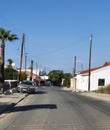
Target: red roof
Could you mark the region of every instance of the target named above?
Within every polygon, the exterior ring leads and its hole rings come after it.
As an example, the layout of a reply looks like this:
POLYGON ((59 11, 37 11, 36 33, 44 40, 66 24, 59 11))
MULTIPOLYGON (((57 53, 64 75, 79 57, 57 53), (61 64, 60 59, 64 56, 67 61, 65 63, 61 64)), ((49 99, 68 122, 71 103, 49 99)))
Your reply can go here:
MULTIPOLYGON (((90 71, 94 71, 105 67, 108 66, 110 66, 110 62, 105 62, 103 66, 100 66, 95 68, 91 68, 90 71)), ((81 74, 89 73, 89 68, 88 70, 80 71, 80 75, 81 74)))

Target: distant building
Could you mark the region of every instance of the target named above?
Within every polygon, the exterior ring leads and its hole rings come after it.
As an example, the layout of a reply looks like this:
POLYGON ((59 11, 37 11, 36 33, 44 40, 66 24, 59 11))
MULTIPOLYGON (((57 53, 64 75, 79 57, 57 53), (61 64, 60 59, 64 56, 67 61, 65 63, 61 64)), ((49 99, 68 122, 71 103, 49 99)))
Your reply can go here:
MULTIPOLYGON (((37 76, 39 76, 39 70, 34 70, 33 68, 33 72, 32 79, 33 79, 37 76)), ((27 76, 27 80, 29 80, 31 75, 31 69, 27 69, 26 72, 27 76)), ((25 69, 22 69, 21 72, 25 72, 25 69)), ((16 70, 19 72, 19 69, 16 70)))
MULTIPOLYGON (((40 82, 44 82, 45 84, 45 80, 46 81, 50 78, 46 75, 42 75, 44 74, 40 75, 40 70, 33 70, 32 79, 32 80, 36 82, 36 85, 40 84, 40 82)), ((26 71, 27 76, 27 80, 30 80, 31 75, 31 71, 32 70, 28 69, 26 71)), ((25 69, 22 69, 21 72, 25 72, 25 69)), ((19 70, 18 69, 18 71, 19 71, 19 70)))
MULTIPOLYGON (((90 71, 91 73, 90 80, 90 91, 100 89, 98 88, 104 87, 110 84, 110 62, 105 62, 104 65, 94 68, 93 67, 90 71)), ((85 71, 81 71, 75 74, 77 75, 72 79, 71 80, 71 88, 72 86, 74 90, 77 91, 88 91, 88 80, 89 70, 83 70, 85 71)))

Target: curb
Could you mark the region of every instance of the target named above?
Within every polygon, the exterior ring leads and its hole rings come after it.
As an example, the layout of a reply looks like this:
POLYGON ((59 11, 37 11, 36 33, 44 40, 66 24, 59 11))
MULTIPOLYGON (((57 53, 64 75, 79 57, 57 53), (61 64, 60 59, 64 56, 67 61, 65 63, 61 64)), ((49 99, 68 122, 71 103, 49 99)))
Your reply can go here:
POLYGON ((14 104, 16 105, 20 102, 26 97, 29 95, 27 94, 16 103, 14 104))

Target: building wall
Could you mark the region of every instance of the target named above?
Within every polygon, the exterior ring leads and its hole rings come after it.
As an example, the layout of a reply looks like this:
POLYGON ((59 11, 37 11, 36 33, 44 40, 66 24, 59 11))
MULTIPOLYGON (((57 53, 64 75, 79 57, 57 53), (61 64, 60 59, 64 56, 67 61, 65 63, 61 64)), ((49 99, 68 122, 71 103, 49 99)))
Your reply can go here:
POLYGON ((70 87, 71 87, 74 92, 76 88, 76 79, 75 78, 71 78, 70 81, 70 87))
MULTIPOLYGON (((108 85, 109 83, 110 85, 110 66, 106 66, 106 67, 101 68, 91 72, 90 88, 90 90, 96 90, 100 88, 100 87, 104 87, 108 85), (99 78, 100 79, 102 80, 102 78, 105 82, 105 84, 101 86, 98 85, 99 78)), ((77 81, 76 79, 76 91, 88 91, 88 75, 84 75, 83 73, 83 75, 79 74, 76 76, 77 81)))
POLYGON ((101 88, 99 87, 104 87, 108 85, 109 83, 110 85, 110 66, 106 66, 108 67, 105 67, 101 69, 94 71, 91 73, 91 90, 95 90, 101 88), (105 82, 104 86, 99 86, 98 83, 99 79, 104 79, 105 81, 105 82))
POLYGON ((76 79, 76 91, 88 91, 88 76, 86 76, 78 75, 76 79))

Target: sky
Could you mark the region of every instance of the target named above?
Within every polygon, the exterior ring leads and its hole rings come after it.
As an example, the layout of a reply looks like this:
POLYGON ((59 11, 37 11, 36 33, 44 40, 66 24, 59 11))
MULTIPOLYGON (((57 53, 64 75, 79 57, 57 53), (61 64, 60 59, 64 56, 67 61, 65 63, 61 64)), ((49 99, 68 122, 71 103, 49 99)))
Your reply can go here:
POLYGON ((74 58, 76 55, 76 70, 79 71, 84 69, 88 69, 89 59, 90 37, 91 33, 93 37, 92 40, 92 52, 91 67, 97 67, 103 65, 106 61, 110 61, 110 0, 9 0, 0 0, 0 27, 11 31, 12 34, 17 34, 19 39, 15 41, 11 42, 5 41, 5 64, 7 64, 7 60, 11 58, 18 69, 20 65, 20 57, 22 38, 23 33, 25 34, 25 38, 23 56, 23 63, 22 68, 24 68, 24 61, 25 53, 27 56, 27 69, 30 65, 32 59, 34 63, 34 68, 38 67, 37 68, 41 70, 45 70, 48 72, 52 70, 62 70, 66 73, 73 73, 74 62, 74 58))

